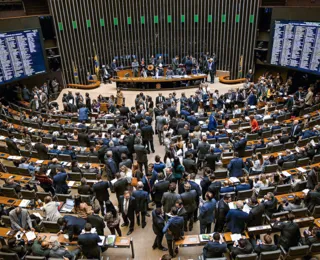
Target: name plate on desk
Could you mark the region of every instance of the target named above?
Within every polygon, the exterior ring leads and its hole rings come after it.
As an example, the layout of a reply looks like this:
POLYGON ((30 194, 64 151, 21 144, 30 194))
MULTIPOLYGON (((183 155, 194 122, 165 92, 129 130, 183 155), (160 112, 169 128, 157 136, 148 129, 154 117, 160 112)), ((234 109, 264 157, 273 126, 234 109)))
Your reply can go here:
POLYGON ((272 227, 269 225, 262 225, 260 226, 248 227, 248 232, 253 232, 264 231, 268 231, 272 230, 272 227))

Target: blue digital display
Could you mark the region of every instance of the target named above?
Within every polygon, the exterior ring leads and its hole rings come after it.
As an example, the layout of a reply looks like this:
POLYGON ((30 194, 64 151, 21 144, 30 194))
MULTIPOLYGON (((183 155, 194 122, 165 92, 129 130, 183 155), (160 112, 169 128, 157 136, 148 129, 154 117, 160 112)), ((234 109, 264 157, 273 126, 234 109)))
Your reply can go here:
POLYGON ((280 20, 276 20, 274 27, 272 51, 270 64, 292 68, 311 73, 320 74, 320 22, 314 22, 290 21, 280 20))
POLYGON ((0 33, 0 85, 3 84, 9 83, 15 80, 23 79, 28 77, 46 72, 46 67, 42 48, 40 38, 40 34, 38 29, 31 29, 29 30, 0 33))

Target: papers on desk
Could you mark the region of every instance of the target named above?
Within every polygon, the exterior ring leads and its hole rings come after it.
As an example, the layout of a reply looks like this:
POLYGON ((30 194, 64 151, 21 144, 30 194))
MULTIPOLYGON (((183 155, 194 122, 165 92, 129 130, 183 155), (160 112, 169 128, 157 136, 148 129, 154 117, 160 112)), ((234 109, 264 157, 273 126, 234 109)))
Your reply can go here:
POLYGON ((304 169, 305 168, 299 167, 297 169, 298 171, 304 173, 308 171, 304 169))
POLYGON ((38 160, 37 159, 36 164, 41 164, 45 161, 43 160, 38 160))
POLYGON ((315 147, 316 145, 314 140, 312 139, 310 143, 311 143, 311 145, 315 147))
POLYGON ((234 132, 230 129, 226 129, 226 132, 230 134, 234 132))
POLYGON ((73 186, 75 183, 75 181, 69 181, 68 184, 69 187, 73 187, 73 186))
POLYGON ((116 238, 116 236, 114 235, 107 235, 109 236, 105 237, 106 239, 105 243, 110 246, 113 246, 115 242, 116 238))
POLYGON ((20 156, 10 156, 6 159, 11 160, 21 160, 22 157, 20 156))
POLYGON ((242 235, 240 234, 231 234, 231 239, 234 243, 234 241, 239 241, 237 240, 241 239, 242 235))
POLYGON ((228 204, 230 209, 236 209, 235 203, 233 202, 229 202, 228 204))
POLYGON ((2 141, 6 139, 6 137, 4 136, 0 136, 0 141, 2 141))
POLYGON ((35 239, 36 237, 35 233, 32 231, 28 231, 30 232, 26 232, 25 234, 28 241, 31 241, 35 239))
POLYGON ((52 235, 51 237, 50 235, 49 242, 53 243, 52 242, 58 241, 58 236, 56 235, 52 235))
POLYGON ((302 192, 306 195, 309 193, 310 189, 306 189, 302 190, 302 192))
POLYGON ((211 236, 212 238, 214 233, 211 234, 200 234, 199 236, 200 242, 209 241, 211 236))
POLYGON ((28 206, 29 205, 31 201, 29 200, 24 199, 20 202, 19 207, 20 207, 24 208, 28 206))
POLYGON ((240 183, 240 180, 238 178, 234 177, 230 177, 229 180, 233 183, 240 183))
POLYGON ((286 177, 290 177, 292 175, 286 171, 282 171, 281 173, 286 177))
POLYGON ((104 246, 106 241, 106 237, 104 236, 99 236, 101 240, 102 241, 98 243, 98 246, 104 246))
POLYGON ((49 169, 48 171, 47 169, 46 175, 49 176, 51 172, 51 169, 49 169))
POLYGON ((245 204, 242 210, 242 211, 247 213, 248 215, 250 213, 251 209, 248 205, 249 204, 245 204))
POLYGON ((114 184, 114 183, 119 179, 116 178, 110 181, 113 186, 114 184))
POLYGON ((32 213, 32 214, 39 218, 41 220, 43 220, 43 218, 39 213, 35 212, 32 213))
POLYGON ((200 185, 201 181, 201 179, 197 178, 196 177, 195 182, 201 187, 200 185))

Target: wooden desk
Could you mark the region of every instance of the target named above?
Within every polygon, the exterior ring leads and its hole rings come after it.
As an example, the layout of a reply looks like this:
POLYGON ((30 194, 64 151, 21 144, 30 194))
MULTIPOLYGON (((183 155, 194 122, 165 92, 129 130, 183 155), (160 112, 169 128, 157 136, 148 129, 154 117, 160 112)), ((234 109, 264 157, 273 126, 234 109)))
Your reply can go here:
POLYGON ((10 177, 12 177, 15 181, 23 183, 29 183, 32 178, 33 177, 20 175, 7 173, 0 172, 0 178, 1 180, 5 180, 10 177))
POLYGON ((135 257, 133 241, 132 237, 116 237, 115 243, 114 246, 109 246, 107 247, 116 248, 130 248, 131 246, 131 250, 132 258, 134 258, 135 257))
POLYGON ((318 218, 314 220, 315 225, 320 228, 320 218, 318 218))
POLYGON ((248 227, 247 230, 248 228, 248 233, 252 233, 256 235, 257 234, 262 234, 266 233, 271 232, 272 229, 271 225, 262 225, 260 226, 248 227))
MULTIPOLYGON (((225 232, 224 234, 223 232, 224 241, 225 239, 226 243, 230 243, 233 242, 231 237, 232 233, 233 232, 225 232)), ((249 236, 247 231, 243 232, 245 233, 245 236, 248 240, 249 236)))
POLYGON ((200 245, 200 242, 199 235, 186 235, 188 236, 184 236, 184 238, 180 240, 176 241, 175 240, 175 245, 179 247, 183 247, 198 246, 200 245))

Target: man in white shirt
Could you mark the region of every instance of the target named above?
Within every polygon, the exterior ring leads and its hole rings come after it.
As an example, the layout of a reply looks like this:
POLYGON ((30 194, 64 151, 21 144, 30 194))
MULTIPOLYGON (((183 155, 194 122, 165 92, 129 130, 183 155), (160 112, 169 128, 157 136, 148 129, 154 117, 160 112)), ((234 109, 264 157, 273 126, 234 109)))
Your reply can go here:
POLYGON ((44 220, 47 221, 57 222, 58 219, 62 217, 58 209, 60 205, 60 203, 55 201, 52 201, 52 197, 50 196, 46 196, 44 200, 45 205, 43 207, 44 216, 44 220))

